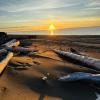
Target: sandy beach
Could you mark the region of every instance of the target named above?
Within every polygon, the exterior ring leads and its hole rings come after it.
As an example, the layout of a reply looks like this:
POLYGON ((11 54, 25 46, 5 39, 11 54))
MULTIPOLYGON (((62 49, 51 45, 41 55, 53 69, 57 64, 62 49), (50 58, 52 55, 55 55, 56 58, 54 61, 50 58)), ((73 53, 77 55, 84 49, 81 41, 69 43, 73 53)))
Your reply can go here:
POLYGON ((61 82, 57 80, 58 77, 66 75, 73 72, 84 72, 95 73, 100 73, 99 71, 97 72, 95 70, 88 68, 82 64, 74 63, 67 60, 59 56, 54 52, 51 50, 55 48, 60 49, 66 51, 70 51, 70 48, 74 48, 76 49, 83 54, 89 56, 99 59, 100 59, 100 46, 98 46, 100 42, 99 41, 100 37, 88 37, 90 36, 84 37, 80 36, 80 40, 76 37, 72 36, 68 37, 62 36, 62 38, 57 38, 56 40, 56 36, 52 37, 41 36, 37 36, 37 37, 29 39, 20 39, 21 41, 21 45, 22 45, 29 48, 33 48, 39 51, 38 53, 34 54, 23 55, 21 54, 16 55, 16 53, 9 63, 6 69, 3 74, 0 78, 0 100, 96 100, 97 98, 96 92, 97 93, 99 93, 99 90, 94 87, 93 87, 91 83, 81 81, 75 82, 61 82), (49 76, 49 80, 45 81, 42 80, 42 76, 43 77, 49 73, 50 74, 49 76), (85 38, 85 43, 83 42, 84 40, 85 38), (22 65, 17 65, 19 64, 24 64, 22 65), (27 43, 30 42, 30 45, 27 43))

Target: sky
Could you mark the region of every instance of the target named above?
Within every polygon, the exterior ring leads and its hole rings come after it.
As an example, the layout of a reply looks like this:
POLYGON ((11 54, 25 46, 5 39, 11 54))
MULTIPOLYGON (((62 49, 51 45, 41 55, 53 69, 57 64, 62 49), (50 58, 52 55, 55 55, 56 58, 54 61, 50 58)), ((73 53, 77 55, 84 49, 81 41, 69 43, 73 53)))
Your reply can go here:
POLYGON ((55 25, 56 29, 71 28, 83 27, 100 26, 100 0, 0 0, 0 31, 11 32, 31 31, 36 30, 48 30, 49 25, 51 24, 55 25))

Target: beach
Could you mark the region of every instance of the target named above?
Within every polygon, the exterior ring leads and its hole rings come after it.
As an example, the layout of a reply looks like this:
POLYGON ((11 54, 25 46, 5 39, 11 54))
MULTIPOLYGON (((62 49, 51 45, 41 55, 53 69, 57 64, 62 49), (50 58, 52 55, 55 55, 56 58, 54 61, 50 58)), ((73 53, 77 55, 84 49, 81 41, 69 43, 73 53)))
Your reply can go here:
MULTIPOLYGON (((17 37, 21 42, 21 46, 32 48, 39 51, 37 52, 39 53, 25 54, 15 54, 13 58, 12 58, 7 66, 7 67, 3 74, 0 78, 0 100, 94 100, 98 99, 96 93, 100 93, 100 91, 96 88, 91 83, 82 81, 74 82, 61 82, 57 80, 60 77, 75 72, 83 72, 96 73, 100 73, 82 64, 74 63, 65 59, 61 57, 52 50, 55 49, 59 49, 61 50, 70 52, 70 48, 73 48, 81 53, 81 54, 95 58, 100 59, 100 36, 36 36, 30 37, 28 38, 27 36, 23 38, 23 36, 17 36, 17 37), (49 72, 49 79, 46 81, 42 79, 44 76, 48 75, 49 72), (24 64, 20 66, 18 64, 24 64), (24 69, 23 65, 24 66, 26 67, 24 69), (18 62, 17 64, 15 63, 18 62)), ((16 36, 8 36, 11 38, 15 38, 16 36)))

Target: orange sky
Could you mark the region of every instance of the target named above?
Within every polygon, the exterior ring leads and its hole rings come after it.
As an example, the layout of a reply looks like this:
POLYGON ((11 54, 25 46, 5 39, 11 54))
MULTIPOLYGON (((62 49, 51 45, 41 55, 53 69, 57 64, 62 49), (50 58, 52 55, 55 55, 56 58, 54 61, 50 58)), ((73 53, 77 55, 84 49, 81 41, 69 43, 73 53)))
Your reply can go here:
POLYGON ((48 30, 50 24, 54 24, 56 28, 56 29, 69 28, 89 27, 94 26, 100 26, 100 0, 0 0, 0 31, 9 32, 16 32, 27 31, 25 32, 36 30, 48 30))
POLYGON ((41 30, 49 30, 49 27, 52 23, 56 28, 56 29, 71 28, 85 27, 100 26, 100 19, 99 18, 91 17, 93 18, 89 17, 91 18, 64 18, 53 20, 47 19, 49 20, 43 20, 39 22, 39 24, 34 25, 34 21, 27 22, 21 23, 16 23, 18 24, 14 23, 16 24, 12 23, 11 25, 7 25, 12 27, 7 27, 6 25, 5 30, 4 28, 0 29, 0 31, 6 30, 4 31, 11 32, 15 32, 26 31, 41 30))

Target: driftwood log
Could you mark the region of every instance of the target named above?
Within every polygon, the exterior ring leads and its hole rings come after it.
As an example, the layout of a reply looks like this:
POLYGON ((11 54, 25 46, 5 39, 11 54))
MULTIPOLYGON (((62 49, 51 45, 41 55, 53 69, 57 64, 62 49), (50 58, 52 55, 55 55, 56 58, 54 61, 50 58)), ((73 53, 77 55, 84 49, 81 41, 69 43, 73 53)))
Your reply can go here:
POLYGON ((98 59, 86 56, 82 55, 75 54, 70 52, 60 51, 62 50, 54 50, 57 54, 70 58, 73 60, 75 60, 85 64, 88 65, 89 68, 92 68, 96 70, 100 70, 100 59, 98 59))
POLYGON ((30 48, 26 48, 18 46, 19 47, 13 47, 15 48, 9 47, 4 48, 8 51, 14 52, 18 52, 25 53, 38 51, 30 48))
POLYGON ((20 43, 20 41, 18 41, 15 39, 12 40, 6 43, 1 45, 0 50, 0 54, 5 53, 7 52, 6 48, 9 47, 17 47, 20 43))
POLYGON ((4 54, 5 53, 6 54, 8 52, 7 56, 0 62, 0 75, 6 67, 9 61, 13 56, 13 53, 11 52, 9 52, 5 49, 8 47, 15 47, 19 45, 21 43, 15 39, 12 40, 6 43, 1 45, 0 50, 0 55, 4 54))
POLYGON ((60 81, 64 81, 69 82, 81 80, 86 80, 87 81, 100 83, 100 74, 94 74, 82 72, 75 72, 70 74, 69 74, 65 76, 59 78, 58 80, 60 81))
POLYGON ((11 52, 9 52, 5 58, 0 62, 0 75, 6 67, 8 63, 13 56, 13 53, 11 52))
POLYGON ((15 47, 19 45, 20 43, 21 42, 15 39, 12 40, 2 45, 2 47, 15 47))
POLYGON ((26 48, 18 46, 20 43, 21 42, 15 39, 12 40, 6 43, 1 46, 3 49, 0 50, 0 53, 7 51, 16 52, 26 53, 31 52, 35 52, 36 50, 28 48, 26 48))

